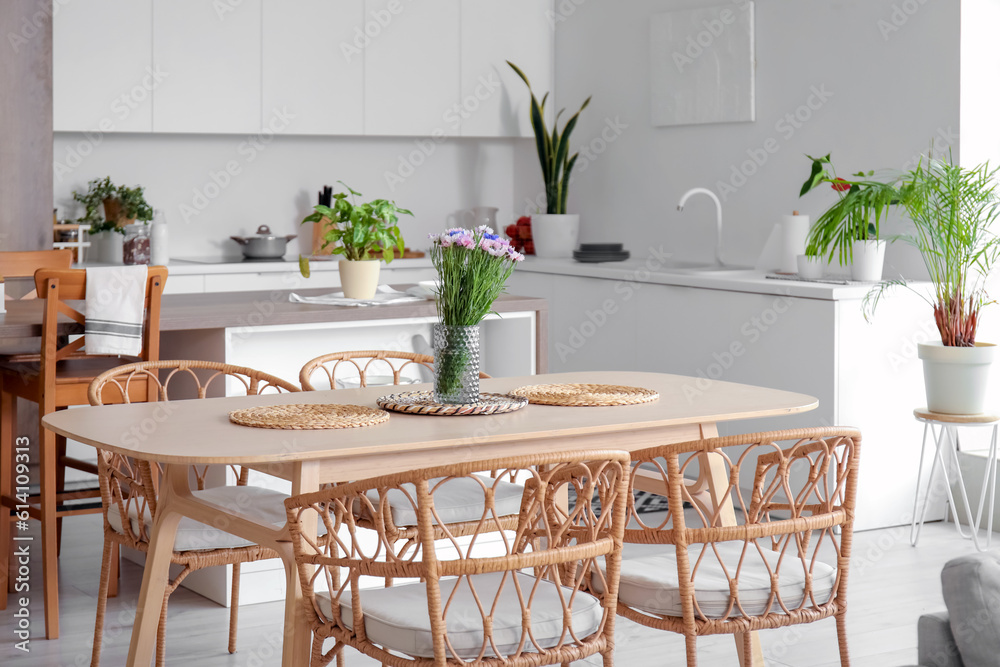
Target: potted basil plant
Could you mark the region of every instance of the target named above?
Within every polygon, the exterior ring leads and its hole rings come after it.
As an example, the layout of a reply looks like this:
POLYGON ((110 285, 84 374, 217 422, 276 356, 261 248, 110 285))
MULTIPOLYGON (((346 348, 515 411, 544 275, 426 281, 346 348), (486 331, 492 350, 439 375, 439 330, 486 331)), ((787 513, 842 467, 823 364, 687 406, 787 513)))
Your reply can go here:
MULTIPOLYGON (((899 238, 919 250, 934 288, 931 297, 915 289, 931 305, 941 341, 918 344, 918 355, 923 363, 926 396, 929 411, 948 414, 982 414, 991 365, 996 355, 996 345, 976 340, 982 307, 995 302, 988 297, 986 279, 1000 257, 1000 239, 994 231, 1000 212, 1000 196, 996 181, 997 170, 986 164, 967 169, 948 161, 926 158, 903 177, 901 188, 902 201, 913 226, 912 232, 899 238)), ((897 285, 908 285, 904 279, 883 284, 871 292, 866 300, 866 310, 872 311, 885 291, 897 285)))
POLYGON ((811 174, 800 189, 800 197, 827 182, 837 194, 839 200, 819 217, 809 233, 806 255, 827 255, 830 262, 837 254, 840 266, 850 264, 852 280, 874 282, 881 281, 886 243, 880 236, 880 227, 890 208, 900 203, 898 178, 883 180, 875 178, 875 171, 859 172, 846 179, 838 177, 828 154, 820 159, 808 156, 812 163, 811 174))
MULTIPOLYGON (((316 205, 313 213, 303 219, 302 224, 311 223, 325 225, 323 248, 334 245, 332 254, 344 256, 338 265, 344 296, 353 299, 372 299, 377 291, 381 260, 390 263, 398 252, 401 256, 404 251, 404 241, 397 224, 399 215, 413 215, 411 211, 398 207, 393 201, 378 199, 358 204, 356 198, 364 196, 338 180, 348 191, 334 194, 332 206, 316 205)), ((300 256, 300 271, 305 278, 310 274, 308 257, 300 256)))
POLYGON ((579 214, 567 214, 568 190, 572 172, 580 153, 569 154, 569 139, 577 123, 580 114, 588 105, 591 98, 587 98, 577 112, 567 120, 560 131, 558 124, 564 108, 557 113, 551 131, 545 125, 545 105, 548 98, 547 92, 539 102, 532 91, 530 82, 524 72, 508 60, 509 65, 527 86, 531 97, 530 118, 536 141, 536 146, 544 182, 547 206, 545 214, 532 214, 532 234, 536 256, 546 258, 570 258, 577 245, 579 234, 579 214))

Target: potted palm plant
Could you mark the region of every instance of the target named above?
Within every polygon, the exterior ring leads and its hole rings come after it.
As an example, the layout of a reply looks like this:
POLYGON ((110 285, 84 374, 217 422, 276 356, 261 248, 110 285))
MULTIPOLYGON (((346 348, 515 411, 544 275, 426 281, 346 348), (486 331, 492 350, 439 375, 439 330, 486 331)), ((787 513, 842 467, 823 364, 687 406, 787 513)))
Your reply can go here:
POLYGON ((532 234, 536 256, 546 258, 569 258, 576 247, 579 235, 579 214, 567 214, 568 190, 572 171, 580 153, 569 154, 569 139, 577 123, 579 115, 588 105, 591 98, 587 98, 577 112, 567 120, 560 131, 558 122, 565 109, 557 112, 551 131, 545 125, 545 107, 548 97, 547 92, 540 102, 533 93, 529 79, 520 68, 508 60, 508 64, 525 83, 531 96, 530 118, 536 141, 536 145, 544 182, 547 207, 545 213, 532 215, 532 234))
MULTIPOLYGON (((995 358, 996 345, 976 340, 981 308, 993 302, 987 295, 985 280, 1000 257, 1000 240, 992 229, 1000 213, 1000 197, 996 182, 997 171, 984 164, 974 168, 964 168, 948 160, 925 159, 904 176, 901 185, 901 200, 913 225, 912 233, 899 237, 919 250, 934 288, 931 297, 916 289, 932 306, 936 325, 941 337, 941 342, 920 343, 917 354, 923 361, 925 385, 929 411, 950 414, 977 414, 982 412, 990 366, 995 358)), ((907 285, 905 280, 897 280, 884 284, 869 294, 866 305, 871 310, 885 291, 896 285, 907 285)))
MULTIPOLYGON (((398 207, 393 201, 378 199, 358 204, 356 198, 364 196, 338 180, 348 192, 334 194, 332 206, 316 205, 313 213, 303 219, 302 224, 311 223, 324 225, 323 248, 334 245, 332 254, 344 256, 338 265, 344 297, 356 299, 371 299, 376 294, 381 260, 390 263, 398 252, 402 256, 405 246, 398 225, 398 214, 413 215, 411 211, 398 207)), ((308 258, 300 256, 300 269, 303 276, 308 277, 310 272, 308 258)))
POLYGON ((801 197, 823 183, 829 183, 838 196, 838 201, 819 217, 809 233, 806 255, 827 255, 830 262, 837 255, 841 266, 850 263, 853 280, 874 282, 881 280, 886 242, 880 235, 880 227, 890 208, 900 203, 898 178, 883 180, 876 179, 874 171, 855 173, 848 179, 838 177, 828 154, 820 159, 807 156, 812 162, 811 174, 800 190, 801 197))

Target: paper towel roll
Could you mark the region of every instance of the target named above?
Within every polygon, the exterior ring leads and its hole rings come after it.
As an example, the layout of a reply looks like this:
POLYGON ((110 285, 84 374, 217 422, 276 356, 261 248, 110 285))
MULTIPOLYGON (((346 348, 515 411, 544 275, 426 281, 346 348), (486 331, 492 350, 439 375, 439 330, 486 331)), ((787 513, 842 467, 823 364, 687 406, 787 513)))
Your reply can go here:
POLYGON ((810 225, 809 215, 784 215, 781 223, 782 231, 782 252, 780 266, 780 270, 785 273, 794 273, 798 272, 797 256, 805 253, 810 225))

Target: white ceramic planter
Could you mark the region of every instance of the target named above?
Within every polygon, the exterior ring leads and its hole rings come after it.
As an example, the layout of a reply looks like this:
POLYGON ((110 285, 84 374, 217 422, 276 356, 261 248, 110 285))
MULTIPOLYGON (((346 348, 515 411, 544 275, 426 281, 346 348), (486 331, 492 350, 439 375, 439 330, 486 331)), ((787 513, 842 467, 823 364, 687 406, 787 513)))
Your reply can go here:
POLYGON ((337 265, 345 298, 360 299, 371 299, 375 296, 378 285, 381 260, 365 260, 359 261, 341 260, 337 265))
POLYGON ((812 256, 799 254, 796 258, 797 262, 797 270, 799 277, 805 280, 817 280, 822 278, 824 274, 825 264, 823 256, 812 256))
POLYGON ((852 280, 859 281, 876 282, 882 280, 882 275, 886 242, 883 240, 854 241, 852 248, 853 257, 851 271, 852 280))
POLYGON ((924 379, 929 411, 947 414, 981 414, 984 410, 984 404, 990 369, 996 354, 996 345, 988 343, 976 343, 976 347, 952 347, 936 342, 918 344, 918 356, 923 361, 924 379))
POLYGON ((115 265, 123 265, 123 253, 124 235, 111 231, 103 231, 91 236, 91 256, 92 260, 100 263, 115 265))
POLYGON ((573 251, 578 247, 579 229, 579 214, 536 214, 531 216, 531 230, 536 256, 542 258, 571 258, 573 251))

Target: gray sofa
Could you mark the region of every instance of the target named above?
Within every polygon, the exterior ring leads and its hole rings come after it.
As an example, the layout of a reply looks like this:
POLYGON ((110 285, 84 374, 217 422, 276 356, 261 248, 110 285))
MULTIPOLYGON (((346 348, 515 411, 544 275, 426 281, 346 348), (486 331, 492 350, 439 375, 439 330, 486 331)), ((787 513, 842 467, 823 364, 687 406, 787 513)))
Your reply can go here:
POLYGON ((922 616, 918 622, 918 659, 921 667, 1000 667, 1000 554, 984 553, 953 559, 946 564, 941 575, 943 597, 948 611, 922 616))

